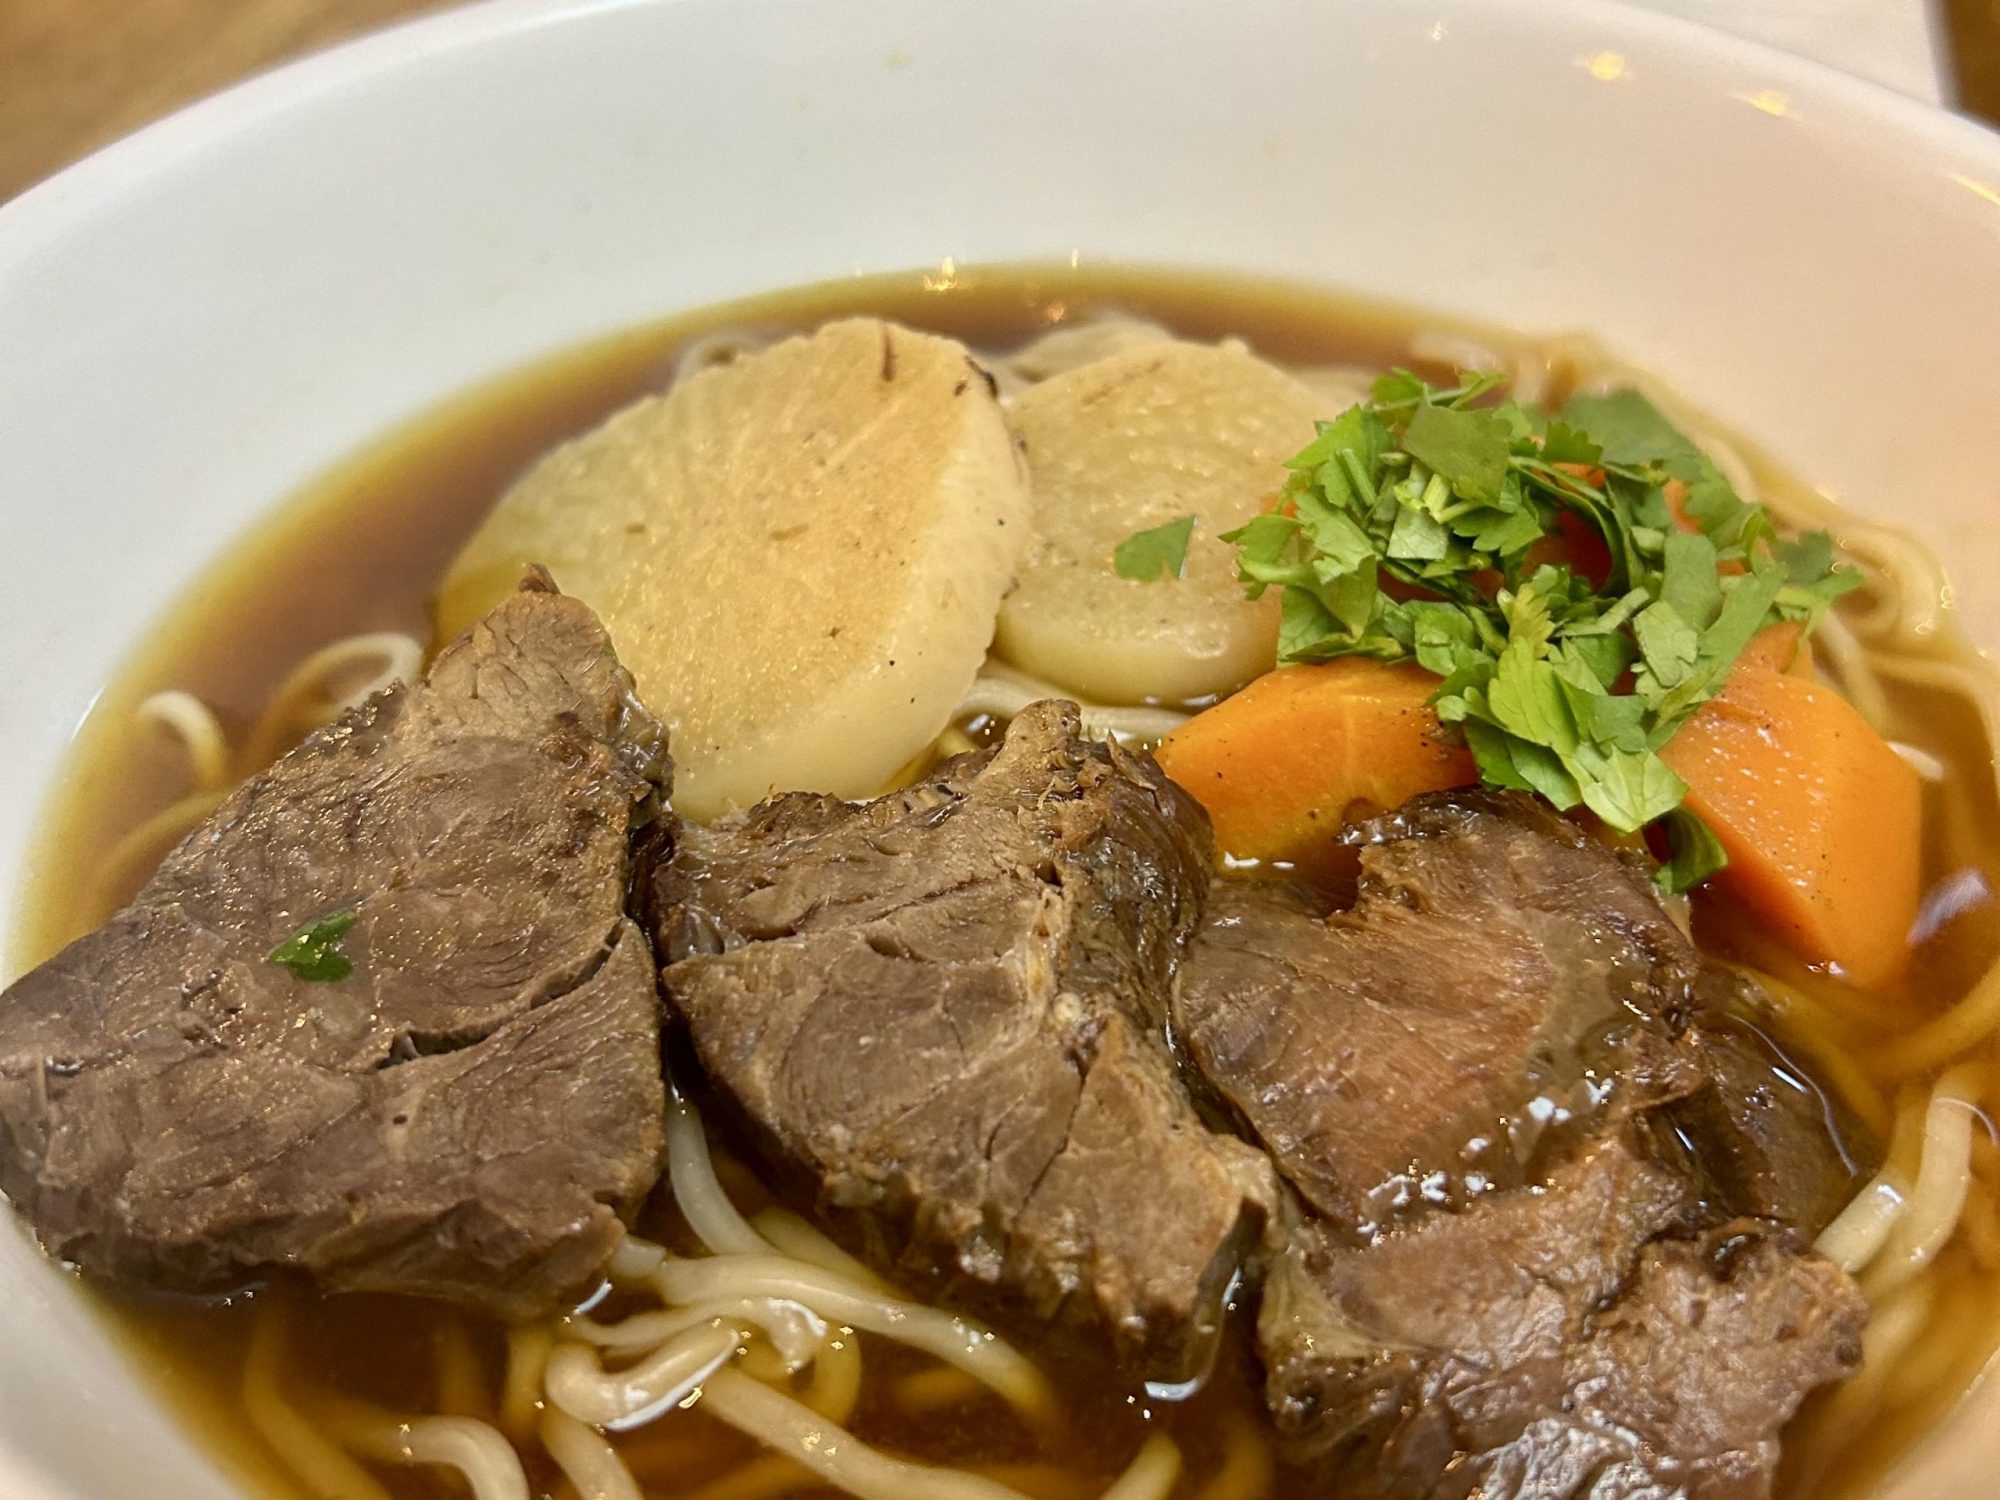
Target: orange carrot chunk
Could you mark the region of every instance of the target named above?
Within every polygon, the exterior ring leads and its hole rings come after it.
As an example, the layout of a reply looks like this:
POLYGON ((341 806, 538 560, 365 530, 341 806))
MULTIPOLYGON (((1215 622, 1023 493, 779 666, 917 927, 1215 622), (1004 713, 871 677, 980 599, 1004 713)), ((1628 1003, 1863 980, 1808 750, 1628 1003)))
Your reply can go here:
POLYGON ((1221 851, 1237 858, 1317 865, 1345 820, 1359 812, 1393 808, 1420 792, 1473 784, 1479 779, 1470 752, 1449 742, 1427 701, 1439 679, 1414 665, 1347 658, 1324 664, 1289 666, 1267 674, 1171 733, 1156 750, 1162 767, 1208 809, 1221 851))
POLYGON ((1713 881, 1717 891, 1735 900, 1783 945, 1811 963, 1833 963, 1858 985, 1871 986, 1893 979, 1906 962, 1919 897, 1920 785, 1916 773, 1845 699, 1828 687, 1775 667, 1770 641, 1745 653, 1720 694, 1696 712, 1665 747, 1662 758, 1690 787, 1685 805, 1711 827, 1730 860, 1713 881))

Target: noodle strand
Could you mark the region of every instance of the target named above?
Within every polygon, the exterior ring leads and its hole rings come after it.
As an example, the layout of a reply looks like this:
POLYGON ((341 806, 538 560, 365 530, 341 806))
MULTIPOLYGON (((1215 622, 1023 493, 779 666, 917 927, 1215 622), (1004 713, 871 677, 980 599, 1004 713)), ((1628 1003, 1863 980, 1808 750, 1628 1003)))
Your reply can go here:
POLYGON ((1057 686, 996 662, 988 662, 952 716, 956 723, 980 717, 1010 718, 1034 702, 1053 697, 1077 702, 1084 732, 1094 738, 1154 743, 1188 721, 1189 713, 1152 707, 1127 707, 1086 702, 1057 686))
POLYGON ((859 1402, 863 1376, 863 1361, 853 1329, 844 1329, 829 1338, 813 1360, 811 1381, 802 1398, 805 1404, 828 1421, 841 1424, 848 1422, 859 1402))
POLYGON ((279 686, 247 739, 243 769, 247 773, 269 764, 297 741, 302 730, 325 726, 378 692, 416 680, 423 667, 423 646, 410 635, 397 632, 376 632, 345 637, 307 656, 279 686))
POLYGON ((467 1329, 458 1317, 450 1317, 434 1330, 435 1353, 438 1375, 438 1410, 448 1416, 484 1417, 488 1406, 480 1360, 467 1329))
POLYGON ((215 713, 191 693, 177 689, 154 693, 139 704, 134 714, 139 720, 166 728, 181 740, 189 756, 196 790, 204 792, 225 791, 231 779, 230 759, 225 735, 215 713))
POLYGON ((366 1402, 324 1394, 314 1403, 326 1428, 354 1452, 388 1464, 446 1467, 460 1474, 476 1500, 530 1500, 527 1477, 515 1449, 498 1429, 483 1421, 464 1417, 431 1415, 399 1416, 366 1402))
POLYGON ((278 1373, 283 1365, 287 1314, 276 1304, 266 1306, 253 1327, 243 1386, 243 1401, 248 1420, 270 1450, 289 1468, 313 1500, 390 1500, 388 1492, 335 1443, 285 1399, 279 1390, 278 1373))
POLYGON ((725 1476, 687 1495, 684 1500, 767 1500, 810 1487, 819 1488, 818 1478, 812 1472, 790 1458, 778 1453, 764 1453, 733 1470, 725 1476))
POLYGON ((579 1500, 645 1500, 642 1491, 621 1457, 597 1432, 557 1409, 545 1412, 540 1429, 542 1444, 578 1493, 579 1500))
POLYGON ((837 1424, 829 1423, 802 1403, 732 1370, 722 1369, 706 1380, 700 1407, 777 1453, 786 1455, 840 1489, 863 1500, 905 1500, 916 1494, 931 1500, 1027 1500, 1021 1493, 979 1477, 893 1458, 865 1444, 837 1424))
POLYGON ((1261 1500, 1270 1493, 1274 1474, 1274 1459, 1270 1443, 1249 1419, 1239 1415, 1231 1419, 1227 1430, 1223 1464, 1197 1494, 1196 1500, 1261 1500))
POLYGON ((651 1349, 691 1328, 722 1321, 755 1329, 775 1347, 790 1370, 802 1367, 825 1340, 827 1323, 797 1301, 766 1297, 720 1298, 688 1307, 655 1309, 634 1313, 617 1322, 604 1324, 583 1316, 572 1316, 563 1327, 567 1335, 613 1354, 629 1354, 651 1349))
POLYGON ((1182 1466, 1180 1451, 1165 1434, 1156 1432, 1148 1439, 1123 1475, 1103 1493, 1101 1500, 1166 1500, 1179 1478, 1182 1466))
POLYGON ((824 1271, 776 1256, 720 1256, 702 1260, 669 1259, 654 1278, 664 1298, 671 1302, 699 1302, 730 1296, 766 1296, 791 1300, 814 1309, 820 1316, 912 1346, 973 1374, 1024 1413, 1040 1420, 1052 1410, 1053 1400, 1038 1370, 1009 1346, 960 1318, 927 1306, 880 1296, 824 1271))
POLYGON ((733 1207, 715 1175, 699 1115, 691 1104, 677 1095, 670 1101, 666 1123, 670 1180, 676 1204, 689 1226, 713 1254, 757 1255, 772 1248, 733 1207))
POLYGON ((770 1207, 757 1214, 752 1222, 758 1233, 772 1246, 792 1257, 844 1277, 873 1291, 890 1293, 890 1285, 859 1260, 843 1251, 834 1241, 796 1214, 784 1208, 770 1207))
POLYGON ((507 1337, 508 1361, 503 1383, 500 1411, 502 1428, 517 1442, 528 1441, 535 1432, 547 1359, 554 1342, 554 1332, 546 1325, 525 1324, 509 1327, 507 1337))
POLYGON ((548 1357, 544 1384, 550 1401, 568 1415, 591 1426, 617 1428, 644 1423, 684 1399, 736 1352, 745 1335, 733 1326, 709 1324, 665 1342, 634 1365, 615 1372, 605 1371, 591 1347, 578 1344, 558 1344, 548 1357))
POLYGON ((1867 1286, 1872 1297, 1881 1295, 1905 1283, 1933 1259, 1957 1225, 1971 1182, 1971 1147, 1973 1127, 1978 1117, 1975 1089, 1978 1069, 1963 1063, 1946 1073, 1934 1087, 1926 1107, 1921 1163, 1904 1212, 1896 1219, 1878 1256, 1871 1264, 1867 1286))

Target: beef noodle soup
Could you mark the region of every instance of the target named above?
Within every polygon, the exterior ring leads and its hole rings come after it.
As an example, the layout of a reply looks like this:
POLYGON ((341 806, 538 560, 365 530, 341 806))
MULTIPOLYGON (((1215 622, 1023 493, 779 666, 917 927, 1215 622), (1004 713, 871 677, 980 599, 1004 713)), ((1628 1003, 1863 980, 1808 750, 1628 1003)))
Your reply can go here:
POLYGON ((1991 1125, 2000 1001, 1992 670, 1956 636, 1941 570, 1919 539, 1832 506, 1585 343, 1474 331, 1292 287, 1126 270, 947 268, 714 308, 546 361, 413 422, 260 526, 157 630, 92 712, 47 823, 15 958, 40 970, 0 1005, 0 1093, 17 1203, 252 1493, 317 1500, 881 1496, 1254 1500, 1284 1495, 1863 1495, 1963 1394, 1999 1340, 2000 1159, 1991 1125), (270 887, 302 890, 255 952, 162 966, 182 1036, 46 1041, 173 943, 201 953, 270 887), (439 920, 543 956, 437 958, 439 920), (355 864, 340 887, 300 853, 347 817, 355 864), (220 1078, 257 1047, 274 1059, 247 1105, 220 1078), (344 1092, 269 1164, 295 1104, 344 1092), (136 1138, 91 1141, 84 1099, 136 1138), (130 1206, 166 1180, 186 1211, 130 1206))

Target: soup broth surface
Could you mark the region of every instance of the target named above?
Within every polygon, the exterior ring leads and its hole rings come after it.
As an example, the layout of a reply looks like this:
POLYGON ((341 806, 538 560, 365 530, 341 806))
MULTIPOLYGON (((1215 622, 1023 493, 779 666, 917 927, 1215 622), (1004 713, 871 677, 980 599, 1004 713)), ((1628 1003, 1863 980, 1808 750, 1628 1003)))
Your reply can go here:
MULTIPOLYGON (((313 651, 357 632, 402 631, 428 642, 430 596, 457 549, 509 483, 545 450, 669 379, 683 350, 724 329, 767 338, 860 312, 955 336, 982 353, 1005 353, 1048 329, 1108 310, 1129 311, 1196 339, 1238 337, 1276 363, 1441 369, 1439 333, 1542 362, 1556 396, 1589 370, 1582 347, 1448 328, 1395 309, 1300 289, 1216 277, 1080 267, 958 270, 849 280, 706 310, 556 356, 476 390, 392 434, 267 517, 160 622, 80 731, 69 776, 52 804, 11 956, 17 973, 98 924, 146 878, 145 866, 106 864, 124 837, 187 791, 187 759, 175 741, 135 720, 135 708, 155 691, 185 689, 212 707, 233 739, 246 734, 292 669, 313 651)), ((241 1473, 253 1494, 308 1497, 244 1415, 245 1366, 262 1347, 284 1390, 353 1396, 399 1412, 449 1412, 503 1423, 508 1330, 446 1307, 379 1296, 324 1298, 280 1283, 216 1301, 91 1292, 163 1393, 241 1473)), ((935 1364, 860 1334, 867 1372, 852 1429, 889 1452, 976 1468, 1040 1500, 1099 1495, 1156 1428, 1170 1432, 1186 1460, 1178 1497, 1237 1500, 1293 1494, 1264 1414, 1242 1309, 1211 1377, 1191 1399, 1162 1400, 1068 1350, 1041 1350, 1019 1329, 1004 1330, 1042 1363, 1061 1397, 1065 1419, 1053 1433, 1030 1432, 994 1398, 955 1389, 935 1364)), ((1821 1393, 1793 1425, 1781 1491, 1789 1500, 1859 1495, 1962 1392, 1993 1346, 2000 1239, 1993 1146, 1978 1131, 1967 1225, 1929 1270, 1916 1373, 1890 1372, 1861 1430, 1844 1430, 1838 1393, 1821 1393)), ((1977 716, 1943 690, 1895 686, 1898 722, 1923 726, 1919 748, 1946 768, 1926 812, 1935 923, 1909 975, 1888 995, 1841 994, 1842 1004, 1923 1018, 1967 991, 2000 949, 1992 891, 2000 863, 1988 751, 1977 716)), ((696 1410, 614 1437, 649 1497, 836 1494, 774 1469, 744 1439, 696 1410)), ((1711 949, 1777 963, 1728 913, 1697 902, 1697 934, 1711 949)), ((465 1493, 446 1470, 396 1466, 371 1470, 389 1493, 412 1499, 465 1493)), ((671 1246, 688 1240, 662 1188, 639 1228, 671 1246)), ((754 1177, 723 1155, 727 1184, 747 1209, 768 1201, 754 1177)), ((570 1494, 530 1441, 523 1444, 539 1495, 570 1494)), ((1767 491, 1789 482, 1758 467, 1767 491)))

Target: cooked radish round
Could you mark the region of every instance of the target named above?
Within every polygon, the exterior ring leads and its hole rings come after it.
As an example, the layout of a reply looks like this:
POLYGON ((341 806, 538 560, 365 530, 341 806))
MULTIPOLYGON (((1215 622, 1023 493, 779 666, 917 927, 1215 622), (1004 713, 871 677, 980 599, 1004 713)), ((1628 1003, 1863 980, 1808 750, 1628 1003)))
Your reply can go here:
POLYGON ((1308 388, 1240 348, 1173 341, 1142 345, 1053 376, 1019 395, 1011 415, 1026 450, 1035 497, 1035 539, 1020 584, 1001 608, 1000 651, 1016 665, 1102 702, 1180 701, 1230 689, 1274 664, 1278 602, 1275 592, 1254 603, 1243 598, 1231 549, 1216 538, 1267 505, 1284 477, 1283 462, 1312 440, 1319 403, 1308 388), (1142 582, 1117 575, 1114 549, 1135 533, 1191 514, 1197 519, 1181 577, 1142 582))
POLYGON ((524 564, 538 562, 601 615, 645 702, 671 726, 676 808, 703 819, 782 789, 814 789, 852 797, 876 792, 943 729, 985 658, 1001 596, 1015 578, 1029 534, 1030 504, 1019 457, 989 383, 958 343, 872 319, 853 319, 684 379, 664 395, 643 399, 541 461, 503 499, 454 564, 439 598, 438 628, 450 635, 513 586, 524 564))

